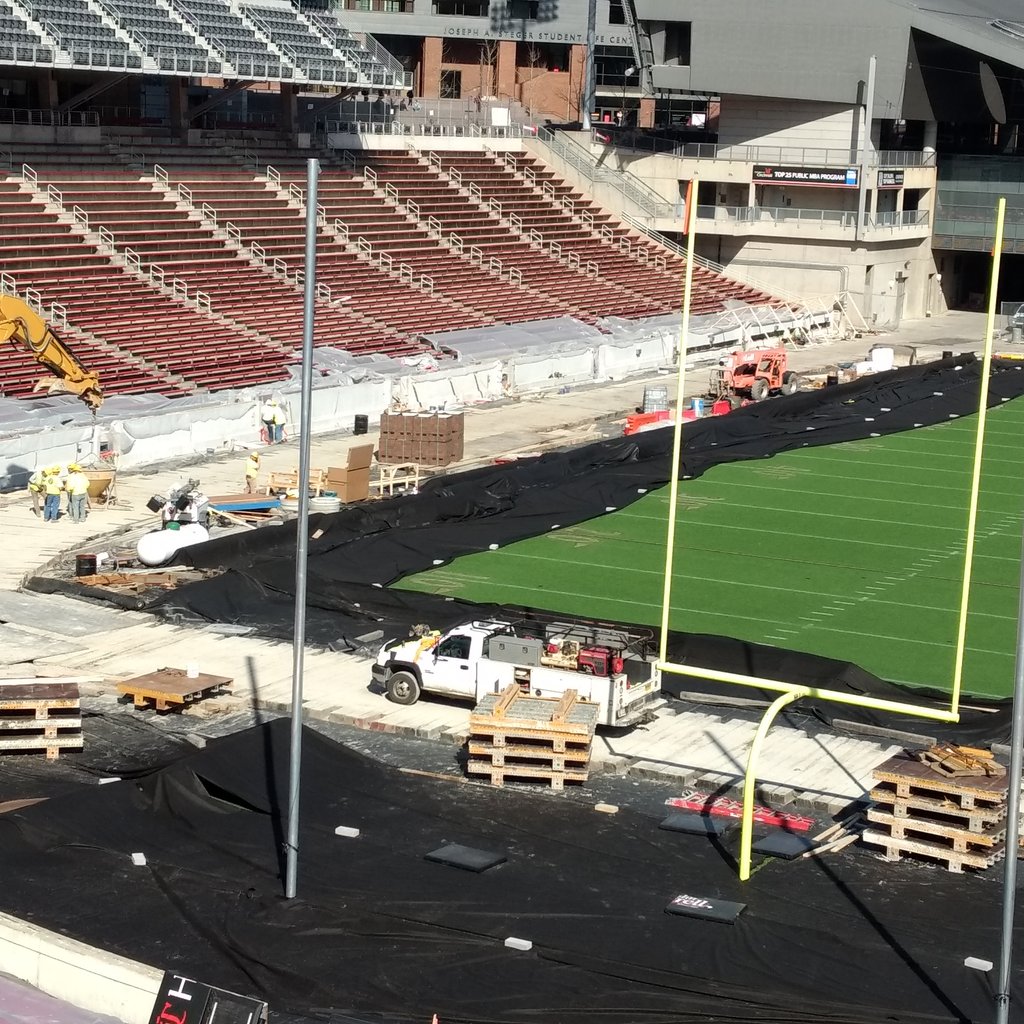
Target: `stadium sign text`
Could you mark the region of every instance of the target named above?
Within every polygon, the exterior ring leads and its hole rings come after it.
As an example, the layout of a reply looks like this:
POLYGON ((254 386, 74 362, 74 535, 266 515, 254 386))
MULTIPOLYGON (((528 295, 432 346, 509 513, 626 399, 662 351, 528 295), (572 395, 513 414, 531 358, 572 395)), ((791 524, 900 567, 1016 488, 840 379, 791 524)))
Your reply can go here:
MULTIPOLYGON (((557 43, 581 44, 585 42, 585 33, 511 27, 503 29, 490 27, 462 26, 445 26, 443 33, 446 37, 491 39, 500 39, 557 43)), ((598 33, 596 39, 597 45, 620 46, 629 46, 631 41, 624 35, 598 33)))
POLYGON ((905 175, 903 169, 890 169, 882 168, 878 170, 877 189, 898 189, 904 186, 905 175))
POLYGON ((801 186, 856 188, 858 184, 858 169, 853 167, 842 168, 786 167, 770 166, 754 166, 753 171, 753 180, 757 183, 783 184, 801 186))

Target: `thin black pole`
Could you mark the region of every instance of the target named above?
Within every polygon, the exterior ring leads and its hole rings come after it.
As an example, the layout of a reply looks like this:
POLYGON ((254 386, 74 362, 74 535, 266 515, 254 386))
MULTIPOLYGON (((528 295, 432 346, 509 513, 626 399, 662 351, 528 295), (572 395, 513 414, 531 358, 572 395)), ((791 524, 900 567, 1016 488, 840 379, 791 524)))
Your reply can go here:
POLYGON ((295 602, 293 641, 293 671, 291 717, 285 893, 286 899, 296 896, 301 758, 303 669, 306 619, 311 405, 313 365, 313 342, 319 161, 309 158, 307 166, 303 343, 302 351, 299 464, 299 505, 296 531, 295 602))

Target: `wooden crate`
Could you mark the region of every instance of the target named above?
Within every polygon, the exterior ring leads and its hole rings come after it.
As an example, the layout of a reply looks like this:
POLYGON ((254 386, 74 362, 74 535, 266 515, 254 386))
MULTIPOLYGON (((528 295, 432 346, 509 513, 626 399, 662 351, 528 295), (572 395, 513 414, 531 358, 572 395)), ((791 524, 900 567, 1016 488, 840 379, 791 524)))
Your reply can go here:
POLYGON ((0 751, 45 751, 47 759, 56 759, 61 749, 82 749, 83 743, 79 688, 77 684, 54 681, 28 683, 0 684, 0 751))
POLYGON ((865 830, 862 836, 864 843, 882 847, 886 860, 898 860, 907 855, 917 855, 940 861, 950 871, 959 872, 966 868, 986 869, 1002 859, 1005 852, 1007 779, 995 777, 950 777, 941 775, 926 764, 904 754, 890 759, 874 771, 875 785, 870 794, 875 804, 866 812, 869 823, 876 827, 865 830))
POLYGON ((138 676, 118 684, 119 693, 132 697, 135 708, 144 708, 152 705, 161 712, 182 708, 205 698, 230 692, 233 678, 200 673, 197 677, 189 678, 185 669, 164 668, 154 672, 138 676))
POLYGON ((523 693, 517 684, 510 684, 503 693, 484 696, 470 717, 469 758, 467 768, 470 773, 488 775, 493 786, 502 786, 506 777, 546 780, 553 789, 561 790, 566 782, 585 782, 588 776, 591 747, 599 712, 598 704, 580 700, 575 690, 569 690, 559 699, 533 697, 523 693))

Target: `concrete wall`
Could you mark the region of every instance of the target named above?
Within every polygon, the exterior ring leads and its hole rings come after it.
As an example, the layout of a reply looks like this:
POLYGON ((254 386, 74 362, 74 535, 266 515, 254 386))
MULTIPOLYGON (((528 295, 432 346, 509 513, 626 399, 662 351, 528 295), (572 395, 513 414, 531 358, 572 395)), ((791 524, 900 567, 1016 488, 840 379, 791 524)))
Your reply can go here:
MULTIPOLYGON (((259 408, 263 395, 272 392, 287 412, 286 435, 294 438, 299 430, 300 402, 296 383, 288 383, 271 388, 212 396, 206 404, 168 402, 150 411, 114 414, 115 398, 104 408, 96 425, 76 399, 48 400, 48 422, 62 424, 0 434, 0 491, 24 487, 31 472, 40 465, 90 459, 105 441, 119 454, 118 467, 126 470, 195 454, 226 453, 260 444, 259 408)), ((638 326, 625 338, 585 341, 547 353, 512 354, 475 363, 446 363, 429 373, 412 369, 406 374, 366 379, 362 382, 329 384, 313 389, 311 428, 314 434, 352 430, 356 414, 366 415, 371 425, 379 422, 380 413, 397 403, 410 408, 467 407, 503 397, 507 393, 540 393, 575 383, 622 379, 669 363, 677 328, 638 326)))
POLYGON ((31 985, 49 995, 83 1009, 111 1016, 128 1024, 147 1024, 164 972, 97 949, 6 914, 0 914, 0 965, 4 972, 31 985))
POLYGON ((902 307, 902 318, 916 318, 944 313, 946 305, 935 277, 937 269, 928 239, 851 247, 849 243, 755 237, 717 237, 706 235, 698 236, 699 254, 727 267, 745 268, 760 281, 811 298, 847 291, 868 322, 875 321, 880 327, 893 324, 902 307))
POLYGON ((758 145, 797 148, 856 150, 860 145, 863 119, 861 110, 852 103, 827 103, 802 100, 791 100, 729 94, 722 96, 719 123, 719 144, 723 146, 738 145, 758 145))
POLYGON ((100 141, 100 128, 96 126, 52 126, 0 123, 0 142, 21 143, 54 143, 84 145, 97 145, 100 141))

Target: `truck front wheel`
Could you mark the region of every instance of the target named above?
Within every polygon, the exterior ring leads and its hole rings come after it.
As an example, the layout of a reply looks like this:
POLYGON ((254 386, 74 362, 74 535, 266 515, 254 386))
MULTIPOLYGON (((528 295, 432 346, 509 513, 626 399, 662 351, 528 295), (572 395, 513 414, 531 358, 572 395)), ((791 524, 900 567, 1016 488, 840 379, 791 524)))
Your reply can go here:
POLYGON ((417 701, 420 695, 420 687, 416 678, 411 672, 399 671, 391 674, 388 678, 386 686, 388 699, 395 703, 402 705, 412 705, 417 701))

